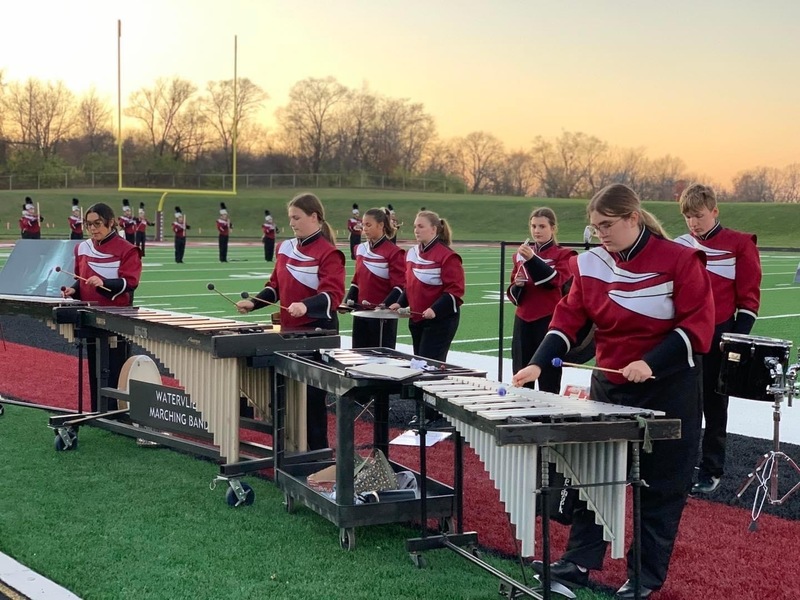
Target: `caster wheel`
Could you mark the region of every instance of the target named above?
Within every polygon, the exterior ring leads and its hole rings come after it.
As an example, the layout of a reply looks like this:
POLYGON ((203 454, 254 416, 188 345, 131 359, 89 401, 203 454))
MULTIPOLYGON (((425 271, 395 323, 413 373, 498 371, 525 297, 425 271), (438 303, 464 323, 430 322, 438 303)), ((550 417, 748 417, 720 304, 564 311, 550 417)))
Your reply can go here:
POLYGON ((1 417, 4 413, 4 408, 2 404, 0 404, 0 415, 1 417))
POLYGON ((469 548, 469 551, 475 558, 482 559, 483 557, 481 550, 477 547, 473 546, 469 548))
POLYGON ((292 514, 295 508, 294 503, 294 499, 291 495, 287 494, 285 495, 284 504, 285 510, 287 513, 292 514))
POLYGON ((68 432, 69 443, 67 443, 61 435, 56 434, 54 441, 54 447, 56 451, 67 451, 76 450, 78 446, 78 440, 77 435, 73 432, 68 432))
POLYGON ((411 559, 415 567, 419 569, 426 568, 427 564, 425 557, 420 553, 415 552, 410 554, 411 559))
POLYGON ((339 537, 340 545, 342 549, 350 551, 355 548, 355 535, 354 528, 341 528, 339 537))
POLYGON ((245 496, 245 497, 241 502, 233 488, 234 487, 229 487, 226 493, 226 502, 230 507, 249 506, 253 504, 255 497, 254 489, 248 484, 243 482, 240 484, 245 496))

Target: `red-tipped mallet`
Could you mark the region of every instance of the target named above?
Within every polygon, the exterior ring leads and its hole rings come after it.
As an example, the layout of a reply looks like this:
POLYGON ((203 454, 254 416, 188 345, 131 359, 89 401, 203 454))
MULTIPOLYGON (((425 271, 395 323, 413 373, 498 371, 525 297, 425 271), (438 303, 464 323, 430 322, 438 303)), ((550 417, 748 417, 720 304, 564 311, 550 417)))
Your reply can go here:
MULTIPOLYGON (((67 274, 72 276, 77 279, 86 282, 87 279, 69 271, 63 269, 59 266, 56 266, 55 269, 56 272, 63 272, 67 274)), ((97 287, 106 291, 110 292, 112 291, 108 288, 99 284, 97 287)))
POLYGON ((218 290, 216 290, 215 286, 212 282, 207 284, 207 289, 215 292, 223 298, 231 303, 235 306, 236 306, 236 302, 223 294, 218 290))
MULTIPOLYGON (((596 370, 618 374, 622 374, 622 369, 614 369, 606 368, 595 366, 566 362, 559 358, 553 358, 551 362, 552 366, 558 368, 564 366, 587 369, 596 370)), ((650 376, 649 379, 655 379, 655 376, 650 376)))
POLYGON ((270 306, 276 306, 288 312, 288 308, 283 306, 278 303, 265 300, 256 296, 252 296, 246 291, 241 292, 241 297, 244 299, 248 299, 252 301, 257 301, 270 306))

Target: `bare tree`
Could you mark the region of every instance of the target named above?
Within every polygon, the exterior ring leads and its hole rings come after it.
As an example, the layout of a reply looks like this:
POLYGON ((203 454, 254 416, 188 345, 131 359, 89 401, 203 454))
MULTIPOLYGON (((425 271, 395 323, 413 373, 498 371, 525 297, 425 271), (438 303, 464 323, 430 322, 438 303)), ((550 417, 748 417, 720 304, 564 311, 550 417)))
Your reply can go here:
POLYGON ((368 140, 377 114, 379 99, 365 86, 361 90, 348 92, 334 118, 334 160, 340 171, 345 172, 371 170, 372 166, 369 162, 369 155, 368 140))
POLYGON ((595 167, 607 151, 607 143, 581 132, 564 132, 560 137, 551 142, 540 136, 536 138, 531 152, 536 173, 541 182, 547 197, 569 198, 582 193, 586 195, 591 187, 590 183, 595 167))
POLYGON ((461 174, 472 193, 487 193, 492 191, 490 184, 496 177, 496 173, 504 159, 504 148, 502 142, 494 136, 482 131, 469 133, 465 138, 458 138, 454 141, 456 155, 461 174))
POLYGON ((639 186, 638 192, 643 200, 674 200, 676 185, 681 179, 688 179, 686 172, 686 165, 682 159, 669 155, 646 162, 644 166, 644 176, 639 186))
POLYGON ((519 196, 526 196, 533 195, 537 192, 538 182, 533 166, 533 160, 531 154, 522 150, 518 150, 507 155, 497 171, 498 178, 494 186, 497 193, 519 196))
POLYGON ((239 78, 234 102, 234 80, 216 81, 208 82, 206 89, 206 94, 200 106, 201 111, 211 128, 215 131, 218 142, 225 156, 227 171, 232 173, 233 135, 237 131, 237 138, 240 138, 245 129, 244 127, 263 106, 263 104, 269 97, 264 90, 247 78, 239 78))
POLYGON ((319 173, 323 163, 331 159, 334 141, 335 109, 339 103, 347 98, 348 90, 333 77, 328 77, 324 79, 308 78, 297 83, 290 89, 288 106, 277 110, 277 118, 282 128, 288 146, 296 151, 311 173, 319 173))
POLYGON ((101 139, 105 139, 112 130, 111 123, 111 108, 105 101, 98 97, 96 90, 93 86, 79 101, 78 112, 78 129, 85 139, 88 146, 88 151, 95 152, 100 149, 101 139))
POLYGON ((12 131, 13 141, 34 147, 44 159, 50 158, 54 154, 56 145, 68 137, 76 125, 76 112, 74 95, 61 81, 43 83, 36 79, 30 78, 23 84, 16 82, 10 84, 2 99, 12 131))
POLYGON ((603 187, 613 183, 622 183, 638 191, 640 182, 644 174, 643 170, 647 162, 644 148, 640 147, 635 149, 623 148, 611 148, 601 157, 588 177, 588 195, 592 196, 603 187))
POLYGON ((130 106, 124 110, 125 114, 141 121, 146 131, 149 142, 155 155, 162 157, 176 151, 175 141, 186 135, 178 129, 180 122, 179 114, 198 89, 192 82, 176 77, 170 80, 159 78, 153 88, 143 88, 131 94, 129 102, 130 106))

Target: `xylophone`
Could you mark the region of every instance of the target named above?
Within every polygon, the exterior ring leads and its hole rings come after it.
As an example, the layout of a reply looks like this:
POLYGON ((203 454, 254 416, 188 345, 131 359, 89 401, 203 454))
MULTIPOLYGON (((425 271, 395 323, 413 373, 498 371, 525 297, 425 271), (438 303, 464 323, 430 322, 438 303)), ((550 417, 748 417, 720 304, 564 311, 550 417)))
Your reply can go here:
MULTIPOLYGON (((80 311, 80 326, 108 331, 126 338, 151 352, 179 380, 202 414, 221 456, 231 463, 239 460, 240 395, 244 395, 252 402, 265 420, 271 423, 271 369, 267 365, 270 355, 279 350, 287 351, 339 347, 339 338, 335 332, 326 330, 283 331, 273 324, 256 324, 224 318, 217 318, 135 307, 91 307, 80 311)), ((295 385, 286 391, 294 409, 290 416, 289 438, 293 445, 292 450, 305 451, 305 386, 295 385)))
POLYGON ((612 558, 624 556, 625 502, 628 442, 641 440, 643 435, 639 419, 648 424, 651 439, 672 439, 680 436, 680 421, 671 419, 656 419, 665 415, 661 412, 578 399, 522 388, 506 388, 500 383, 469 377, 449 377, 442 381, 414 383, 423 391, 423 400, 440 411, 471 446, 486 467, 516 528, 516 535, 521 543, 523 556, 534 556, 535 511, 537 459, 539 450, 543 449, 543 458, 555 463, 557 471, 571 478, 581 497, 595 513, 596 522, 603 527, 604 538, 611 543, 612 558))
POLYGON ((74 327, 77 316, 77 309, 90 306, 87 302, 66 298, 43 296, 21 295, 0 294, 0 314, 25 315, 44 321, 49 327, 57 332, 70 342, 74 341, 74 327))

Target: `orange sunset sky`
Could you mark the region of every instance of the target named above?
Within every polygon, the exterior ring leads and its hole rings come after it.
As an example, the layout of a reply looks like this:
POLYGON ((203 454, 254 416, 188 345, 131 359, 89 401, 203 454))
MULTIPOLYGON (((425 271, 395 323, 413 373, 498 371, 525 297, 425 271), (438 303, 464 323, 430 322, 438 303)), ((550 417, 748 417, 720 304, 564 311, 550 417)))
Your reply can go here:
POLYGON ((511 150, 528 147, 535 136, 556 137, 563 131, 583 131, 618 147, 644 147, 651 158, 670 154, 683 158, 689 170, 726 185, 739 170, 760 166, 784 167, 800 160, 800 3, 788 1, 703 0, 666 2, 539 0, 326 0, 142 0, 123 2, 112 0, 44 0, 4 6, 0 58, 6 80, 62 80, 78 95, 93 86, 116 107, 116 21, 123 22, 123 99, 138 88, 151 86, 158 77, 182 76, 203 87, 206 81, 233 77, 233 36, 239 35, 239 76, 250 78, 268 92, 267 115, 286 102, 289 88, 302 78, 333 76, 352 89, 366 84, 373 92, 423 103, 436 120, 440 135, 446 138, 480 130, 495 134, 511 150))

